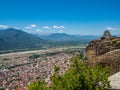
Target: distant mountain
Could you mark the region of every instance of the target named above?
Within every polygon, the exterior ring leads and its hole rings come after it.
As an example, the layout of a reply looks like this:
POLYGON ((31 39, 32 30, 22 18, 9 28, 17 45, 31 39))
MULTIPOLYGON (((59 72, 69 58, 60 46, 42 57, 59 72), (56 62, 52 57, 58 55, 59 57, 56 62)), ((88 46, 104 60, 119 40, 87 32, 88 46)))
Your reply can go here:
POLYGON ((38 35, 39 37, 45 39, 45 40, 54 41, 68 41, 73 40, 71 35, 70 35, 63 33, 52 33, 54 34, 46 35, 38 35))
POLYGON ((63 33, 56 33, 47 35, 43 35, 35 34, 36 35, 29 34, 21 30, 19 30, 12 28, 8 28, 10 29, 0 30, 0 50, 9 50, 24 49, 40 48, 49 48, 53 47, 66 46, 76 46, 82 44, 87 44, 92 40, 98 38, 98 36, 91 36, 85 35, 87 36, 83 35, 85 36, 77 35, 71 35, 63 33))
POLYGON ((42 46, 46 45, 47 42, 44 40, 34 36, 23 31, 11 28, 3 30, 0 30, 0 50, 9 50, 13 49, 11 50, 16 49, 20 49, 29 48, 44 47, 42 46))
POLYGON ((99 38, 99 36, 85 35, 71 35, 64 33, 55 33, 47 35, 42 35, 36 34, 34 35, 45 40, 49 41, 49 47, 54 47, 69 46, 78 46, 82 44, 87 44, 92 40, 99 38))
POLYGON ((71 35, 64 33, 55 33, 47 35, 42 35, 36 34, 36 36, 46 40, 53 41, 53 42, 60 41, 75 41, 84 42, 88 42, 97 38, 99 38, 99 36, 87 35, 71 35))

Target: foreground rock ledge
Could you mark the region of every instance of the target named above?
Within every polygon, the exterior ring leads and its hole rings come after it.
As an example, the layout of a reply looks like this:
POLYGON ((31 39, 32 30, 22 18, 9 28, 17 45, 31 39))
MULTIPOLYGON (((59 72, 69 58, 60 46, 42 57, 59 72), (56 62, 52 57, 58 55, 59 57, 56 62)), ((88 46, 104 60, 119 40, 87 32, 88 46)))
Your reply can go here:
POLYGON ((120 89, 120 72, 117 73, 109 77, 108 79, 110 82, 111 87, 112 85, 112 89, 120 89))

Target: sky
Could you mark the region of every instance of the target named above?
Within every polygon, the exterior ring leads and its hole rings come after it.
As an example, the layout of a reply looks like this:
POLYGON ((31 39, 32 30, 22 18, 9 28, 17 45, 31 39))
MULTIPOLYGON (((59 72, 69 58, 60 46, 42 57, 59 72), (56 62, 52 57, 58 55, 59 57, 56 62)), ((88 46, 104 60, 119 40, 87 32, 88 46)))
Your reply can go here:
POLYGON ((51 33, 66 33, 70 34, 89 35, 102 35, 102 33, 106 30, 104 29, 109 29, 111 33, 116 34, 120 34, 120 0, 0 0, 0 29, 13 28, 20 29, 25 31, 29 33, 48 34, 51 33))

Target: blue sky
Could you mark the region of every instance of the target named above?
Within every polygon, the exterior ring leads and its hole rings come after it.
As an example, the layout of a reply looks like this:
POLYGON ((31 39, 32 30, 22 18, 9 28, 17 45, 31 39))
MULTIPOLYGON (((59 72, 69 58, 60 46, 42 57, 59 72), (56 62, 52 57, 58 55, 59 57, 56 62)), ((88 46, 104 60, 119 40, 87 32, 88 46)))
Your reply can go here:
POLYGON ((0 0, 0 28, 9 28, 11 27, 21 29, 27 32, 34 33, 62 33, 77 34, 86 35, 84 34, 91 35, 101 35, 106 28, 110 29, 113 34, 120 34, 120 0, 0 0))

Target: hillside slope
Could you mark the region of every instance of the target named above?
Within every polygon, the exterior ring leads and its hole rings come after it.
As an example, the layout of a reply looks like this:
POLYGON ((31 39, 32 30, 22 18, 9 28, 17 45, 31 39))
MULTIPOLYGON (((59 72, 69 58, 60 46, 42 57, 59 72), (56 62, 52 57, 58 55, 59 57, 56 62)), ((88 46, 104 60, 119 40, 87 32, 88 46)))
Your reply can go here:
POLYGON ((23 31, 14 29, 12 28, 11 28, 4 30, 0 30, 0 50, 4 50, 17 49, 32 48, 39 47, 43 47, 47 42, 44 40, 34 36, 23 31))

